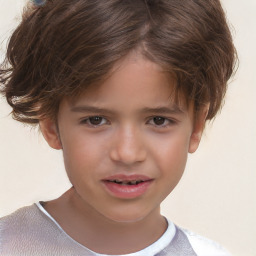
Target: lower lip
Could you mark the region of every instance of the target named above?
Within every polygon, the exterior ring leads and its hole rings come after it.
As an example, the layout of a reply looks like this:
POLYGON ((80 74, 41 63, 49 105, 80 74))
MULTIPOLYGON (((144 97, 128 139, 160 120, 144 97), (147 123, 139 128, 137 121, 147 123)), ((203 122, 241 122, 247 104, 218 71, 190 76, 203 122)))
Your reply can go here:
POLYGON ((141 196, 146 193, 146 192, 151 184, 152 184, 153 180, 149 180, 140 183, 136 185, 123 185, 112 182, 107 181, 103 181, 105 187, 110 194, 118 198, 128 199, 132 199, 141 196))

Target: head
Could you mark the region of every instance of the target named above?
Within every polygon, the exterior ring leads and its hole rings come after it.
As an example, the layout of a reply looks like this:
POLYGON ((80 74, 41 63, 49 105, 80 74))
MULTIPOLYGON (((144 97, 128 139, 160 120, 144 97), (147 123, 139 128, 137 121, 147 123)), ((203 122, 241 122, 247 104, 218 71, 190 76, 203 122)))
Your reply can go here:
POLYGON ((207 119, 212 119, 221 107, 226 90, 227 82, 233 71, 235 56, 235 51, 229 29, 220 2, 215 0, 202 1, 174 0, 131 0, 127 1, 113 0, 106 1, 74 0, 64 3, 60 0, 49 0, 47 1, 37 1, 28 5, 21 23, 10 39, 5 65, 1 65, 1 89, 13 109, 14 118, 24 123, 36 124, 45 117, 56 118, 61 100, 66 96, 75 97, 81 94, 87 86, 95 84, 105 80, 109 75, 115 63, 135 49, 140 49, 140 53, 149 60, 159 65, 171 76, 176 78, 176 92, 184 94, 185 98, 194 102, 196 112, 202 106, 209 105, 207 119))
MULTIPOLYGON (((43 4, 29 6, 20 25, 13 34, 10 40, 7 55, 8 66, 1 68, 2 91, 13 108, 13 117, 22 122, 32 124, 41 124, 42 132, 51 147, 63 150, 66 168, 71 181, 75 185, 80 196, 90 193, 90 198, 94 199, 91 186, 98 180, 103 180, 115 173, 130 171, 136 175, 142 170, 151 170, 141 174, 158 181, 164 189, 157 195, 145 196, 154 199, 138 208, 139 200, 129 200, 129 204, 120 204, 115 213, 105 211, 105 215, 117 220, 137 218, 151 209, 153 203, 155 208, 168 195, 178 182, 185 167, 187 152, 194 152, 199 144, 205 121, 213 118, 221 107, 227 86, 227 82, 233 71, 235 59, 235 51, 229 29, 220 2, 215 0, 200 1, 190 0, 92 0, 72 0, 64 3, 60 0, 49 0, 43 4), (88 169, 93 170, 98 166, 102 166, 87 184, 87 191, 83 191, 84 184, 83 170, 88 169), (137 217, 123 216, 127 205, 132 205, 137 211, 137 217), (165 132, 157 130, 164 126, 165 132), (167 107, 173 114, 166 112, 167 107), (170 165, 174 166, 168 173, 170 165), (102 160, 102 165, 97 164, 102 160)), ((98 193, 103 201, 96 205, 94 200, 90 203, 96 208, 107 202, 114 205, 121 202, 105 195, 103 190, 99 189, 98 193)))

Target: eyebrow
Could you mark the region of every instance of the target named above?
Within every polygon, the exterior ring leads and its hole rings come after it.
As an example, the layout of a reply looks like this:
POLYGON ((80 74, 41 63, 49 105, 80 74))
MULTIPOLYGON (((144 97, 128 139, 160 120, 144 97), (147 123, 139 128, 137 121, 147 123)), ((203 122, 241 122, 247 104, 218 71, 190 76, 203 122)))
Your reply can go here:
POLYGON ((95 113, 99 114, 106 113, 113 113, 113 111, 103 108, 101 108, 93 106, 88 106, 84 105, 82 106, 75 106, 71 108, 71 112, 84 113, 92 112, 95 113))
MULTIPOLYGON (((149 108, 151 107, 146 107, 142 108, 141 112, 147 114, 147 113, 162 114, 184 114, 184 112, 181 108, 176 105, 169 107, 155 107, 149 108)), ((96 114, 112 114, 115 112, 113 111, 108 109, 92 106, 82 105, 84 106, 75 106, 71 108, 71 112, 82 113, 90 113, 92 112, 96 114)))
POLYGON ((142 109, 142 112, 147 113, 164 114, 184 114, 184 112, 181 108, 176 105, 175 106, 169 107, 161 107, 149 108, 147 107, 142 109))

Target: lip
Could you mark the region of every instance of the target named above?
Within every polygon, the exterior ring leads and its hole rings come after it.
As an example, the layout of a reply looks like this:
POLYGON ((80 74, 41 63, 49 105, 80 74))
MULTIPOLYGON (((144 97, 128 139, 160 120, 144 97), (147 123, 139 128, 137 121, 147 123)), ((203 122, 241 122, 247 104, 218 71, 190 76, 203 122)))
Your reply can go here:
POLYGON ((153 181, 154 180, 144 175, 138 175, 136 174, 132 175, 128 175, 120 174, 118 175, 114 175, 107 177, 104 179, 102 181, 107 192, 111 195, 117 198, 126 199, 131 199, 139 197, 146 193, 153 181), (141 183, 132 185, 120 184, 113 182, 113 180, 116 180, 124 182, 138 181, 142 181, 141 183))

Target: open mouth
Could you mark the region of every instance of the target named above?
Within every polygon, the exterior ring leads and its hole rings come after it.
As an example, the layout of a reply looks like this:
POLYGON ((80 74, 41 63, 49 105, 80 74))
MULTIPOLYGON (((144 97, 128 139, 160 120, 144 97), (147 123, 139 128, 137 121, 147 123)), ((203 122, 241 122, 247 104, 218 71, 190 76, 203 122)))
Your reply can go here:
POLYGON ((143 182, 146 182, 142 180, 129 180, 131 181, 121 180, 115 179, 113 180, 107 180, 107 182, 110 182, 115 183, 121 185, 125 185, 123 186, 128 185, 137 185, 143 182))
POLYGON ((149 188, 153 182, 154 179, 152 179, 146 176, 142 175, 113 175, 102 180, 105 188, 108 193, 112 196, 119 198, 128 199, 136 198, 141 196, 146 193, 146 192, 149 188))

